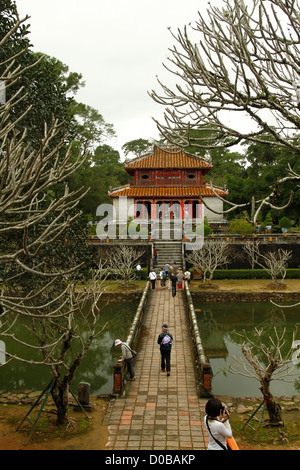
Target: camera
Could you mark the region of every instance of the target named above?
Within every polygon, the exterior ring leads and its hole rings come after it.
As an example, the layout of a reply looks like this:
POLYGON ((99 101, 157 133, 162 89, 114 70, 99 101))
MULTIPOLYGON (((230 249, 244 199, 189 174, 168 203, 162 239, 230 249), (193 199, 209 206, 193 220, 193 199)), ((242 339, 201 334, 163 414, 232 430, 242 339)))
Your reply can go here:
POLYGON ((221 409, 221 414, 229 416, 229 411, 228 409, 224 404, 221 409))

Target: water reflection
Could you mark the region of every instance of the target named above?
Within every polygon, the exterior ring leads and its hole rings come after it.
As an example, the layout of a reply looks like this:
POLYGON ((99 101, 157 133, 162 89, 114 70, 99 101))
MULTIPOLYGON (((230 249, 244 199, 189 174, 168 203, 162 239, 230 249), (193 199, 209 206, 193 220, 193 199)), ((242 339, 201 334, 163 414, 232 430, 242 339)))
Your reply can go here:
MULTIPOLYGON (((241 346, 242 340, 235 332, 241 333, 244 329, 249 337, 253 336, 255 326, 271 332, 275 326, 281 331, 285 327, 286 348, 289 348, 293 340, 293 333, 299 323, 299 307, 284 309, 278 308, 269 303, 211 303, 206 305, 201 304, 195 305, 202 341, 208 358, 211 364, 214 375, 212 386, 215 394, 236 396, 261 396, 259 389, 259 384, 257 380, 232 374, 227 371, 227 364, 236 364, 233 356, 242 357, 241 346)), ((277 396, 285 395, 291 396, 300 392, 299 380, 293 378, 291 383, 276 381, 272 382, 271 389, 272 393, 277 396)), ((299 331, 296 339, 300 339, 299 331)), ((295 370, 300 372, 299 368, 295 370)))
MULTIPOLYGON (((120 355, 120 351, 112 345, 117 337, 125 340, 137 309, 138 303, 130 302, 132 303, 112 303, 103 309, 100 320, 101 325, 106 325, 102 335, 93 342, 86 357, 81 364, 71 385, 72 390, 76 395, 79 382, 87 382, 91 384, 91 394, 111 393, 113 386, 113 365, 120 355)), ((49 367, 43 366, 32 366, 17 361, 13 361, 8 364, 0 368, 0 389, 9 391, 24 390, 41 390, 48 384, 51 379, 51 372, 49 367)), ((33 351, 26 350, 12 341, 6 341, 7 350, 20 357, 27 357, 25 359, 40 360, 39 356, 31 357, 33 351)), ((28 337, 30 333, 24 328, 24 324, 17 324, 16 335, 25 341, 28 337)), ((82 330, 82 337, 87 333, 82 330)), ((80 318, 78 325, 80 329, 80 318)))

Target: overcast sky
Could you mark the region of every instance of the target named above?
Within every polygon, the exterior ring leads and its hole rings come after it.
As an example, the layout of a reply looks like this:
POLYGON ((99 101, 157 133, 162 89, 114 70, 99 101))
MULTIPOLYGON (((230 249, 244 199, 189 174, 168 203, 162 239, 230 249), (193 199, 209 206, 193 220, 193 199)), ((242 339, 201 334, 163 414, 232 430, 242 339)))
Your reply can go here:
POLYGON ((106 122, 113 124, 118 137, 111 145, 121 152, 122 145, 131 140, 141 138, 149 139, 158 137, 157 128, 151 117, 159 118, 163 111, 162 106, 154 102, 147 93, 153 89, 160 90, 156 77, 165 79, 172 76, 164 70, 162 63, 167 63, 168 49, 173 46, 174 41, 168 28, 175 30, 197 20, 199 8, 207 8, 207 0, 105 0, 16 0, 20 16, 30 15, 31 39, 34 50, 45 53, 58 59, 69 66, 70 71, 81 73, 86 85, 77 95, 76 99, 97 109, 103 116, 106 122))

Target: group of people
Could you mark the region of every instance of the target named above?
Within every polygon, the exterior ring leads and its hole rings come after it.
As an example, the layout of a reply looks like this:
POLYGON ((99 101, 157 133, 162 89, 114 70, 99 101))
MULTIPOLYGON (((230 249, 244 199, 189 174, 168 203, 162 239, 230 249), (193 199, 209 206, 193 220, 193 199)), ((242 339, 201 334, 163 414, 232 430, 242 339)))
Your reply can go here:
POLYGON ((184 281, 189 282, 190 280, 190 272, 186 270, 185 274, 181 269, 177 269, 168 263, 163 267, 161 267, 160 275, 161 287, 166 287, 166 282, 168 281, 168 289, 172 288, 172 296, 176 296, 177 287, 180 291, 184 285, 184 281))
MULTIPOLYGON (((184 281, 189 282, 191 277, 190 271, 183 272, 182 270, 177 268, 175 262, 172 266, 168 261, 164 266, 161 267, 159 275, 159 279, 153 267, 151 270, 148 277, 151 282, 152 288, 154 290, 158 282, 160 279, 160 285, 164 288, 168 286, 168 289, 172 289, 172 297, 176 296, 177 289, 181 290, 184 285, 184 281)), ((136 265, 137 279, 141 281, 142 269, 140 264, 136 265)), ((154 248, 154 265, 157 266, 157 262, 158 252, 157 248, 154 248)))
MULTIPOLYGON (((231 426, 229 420, 229 412, 219 399, 211 398, 206 404, 206 415, 204 419, 204 423, 209 437, 208 450, 229 450, 229 440, 234 440, 233 438, 231 426)), ((167 324, 162 324, 162 330, 158 337, 157 342, 160 347, 160 354, 161 358, 160 362, 161 372, 170 376, 171 368, 171 353, 173 342, 173 337, 170 332, 167 324)), ((127 343, 123 342, 118 338, 115 342, 115 346, 121 347, 122 353, 122 360, 126 363, 131 381, 135 380, 134 363, 134 352, 127 343)))
MULTIPOLYGON (((189 271, 183 272, 182 270, 172 266, 167 262, 161 269, 159 275, 161 288, 166 288, 168 285, 168 289, 172 289, 172 297, 176 296, 177 287, 180 291, 184 285, 184 281, 190 282, 190 275, 191 275, 189 271)), ((155 289, 158 280, 154 269, 152 269, 149 274, 149 278, 152 285, 152 289, 155 289)))

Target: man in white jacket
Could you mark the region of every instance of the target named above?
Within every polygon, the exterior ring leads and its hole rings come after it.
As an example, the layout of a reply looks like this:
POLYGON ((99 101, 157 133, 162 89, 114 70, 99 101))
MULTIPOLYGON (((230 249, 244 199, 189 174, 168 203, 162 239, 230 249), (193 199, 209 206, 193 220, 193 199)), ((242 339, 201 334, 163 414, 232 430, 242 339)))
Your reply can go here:
POLYGON ((152 285, 152 289, 155 289, 155 287, 157 276, 154 270, 152 269, 149 275, 149 279, 150 279, 152 285))

